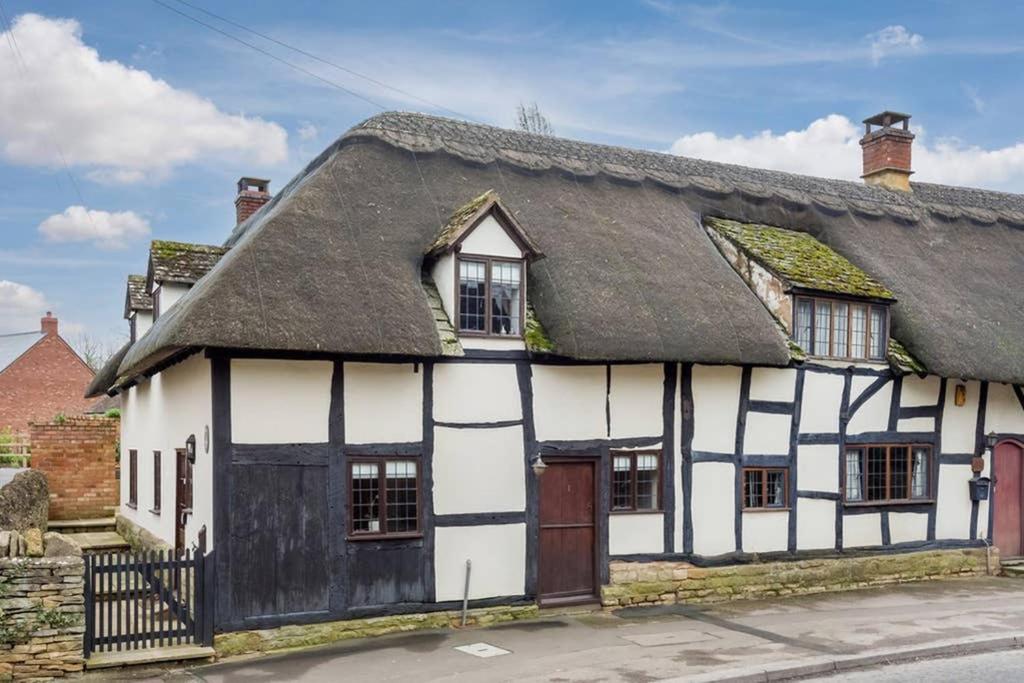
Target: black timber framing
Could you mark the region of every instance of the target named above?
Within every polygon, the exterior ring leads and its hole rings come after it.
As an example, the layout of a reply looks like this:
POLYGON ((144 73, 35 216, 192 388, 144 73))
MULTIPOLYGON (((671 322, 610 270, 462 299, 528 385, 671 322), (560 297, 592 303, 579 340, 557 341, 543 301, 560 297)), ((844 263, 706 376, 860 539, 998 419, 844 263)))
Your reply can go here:
POLYGON ((663 470, 662 481, 662 506, 664 522, 663 548, 665 552, 674 552, 676 504, 675 496, 677 472, 675 457, 675 410, 679 369, 676 363, 664 363, 663 399, 663 413, 662 466, 663 470))

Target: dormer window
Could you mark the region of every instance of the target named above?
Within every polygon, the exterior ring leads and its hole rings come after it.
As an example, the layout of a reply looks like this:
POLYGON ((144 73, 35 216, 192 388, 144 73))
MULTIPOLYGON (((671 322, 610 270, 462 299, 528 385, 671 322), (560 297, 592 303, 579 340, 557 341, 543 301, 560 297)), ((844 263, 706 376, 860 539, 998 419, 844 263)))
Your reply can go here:
POLYGON ((525 302, 522 291, 524 261, 471 256, 459 256, 457 316, 460 333, 510 337, 517 337, 522 335, 522 324, 525 314, 525 302))
POLYGON ((821 297, 797 296, 795 300, 793 334, 794 340, 802 349, 815 356, 847 360, 885 360, 888 344, 888 307, 858 301, 821 297))

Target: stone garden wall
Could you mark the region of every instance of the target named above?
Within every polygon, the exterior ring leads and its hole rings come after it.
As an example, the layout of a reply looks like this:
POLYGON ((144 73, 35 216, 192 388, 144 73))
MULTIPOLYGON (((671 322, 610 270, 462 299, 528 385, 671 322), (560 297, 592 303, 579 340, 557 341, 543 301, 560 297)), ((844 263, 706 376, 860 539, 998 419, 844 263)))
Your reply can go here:
POLYGON ((0 558, 0 680, 57 678, 81 672, 83 668, 84 600, 83 587, 83 562, 81 557, 37 558, 0 558))
MULTIPOLYGON (((705 603, 846 590, 949 577, 986 575, 986 550, 982 549, 942 550, 856 557, 828 558, 716 567, 698 567, 685 562, 637 562, 615 561, 610 564, 610 584, 602 587, 602 603, 607 609, 627 606, 684 603, 705 603)), ((992 548, 991 566, 997 571, 999 566, 997 550, 992 548)))

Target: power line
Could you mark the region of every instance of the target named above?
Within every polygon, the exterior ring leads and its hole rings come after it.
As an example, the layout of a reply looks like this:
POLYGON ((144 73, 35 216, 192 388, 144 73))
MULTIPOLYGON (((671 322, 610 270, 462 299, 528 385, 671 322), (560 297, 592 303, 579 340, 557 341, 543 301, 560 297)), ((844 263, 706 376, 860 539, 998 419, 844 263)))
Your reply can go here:
POLYGON ((351 90, 340 84, 317 74, 301 66, 280 57, 264 49, 186 13, 160 0, 151 0, 155 3, 183 17, 260 53, 272 59, 346 93, 347 94, 370 104, 378 109, 385 110, 385 106, 371 99, 351 90))
MULTIPOLYGON (((38 106, 39 102, 38 94, 35 90, 33 81, 29 76, 27 64, 21 51, 14 33, 13 23, 9 21, 8 16, 0 0, 0 24, 4 29, 8 38, 8 42, 14 55, 17 67, 31 90, 38 106)), ((67 176, 80 203, 86 210, 87 219, 92 223, 92 217, 88 209, 79 185, 71 170, 64 153, 58 141, 54 138, 49 139, 55 149, 67 176)))
POLYGON ((184 0, 176 0, 178 3, 225 23, 250 33, 263 39, 324 64, 388 90, 418 101, 436 109, 447 112, 461 118, 473 120, 470 116, 454 110, 405 90, 391 85, 300 48, 294 46, 264 33, 255 30, 233 20, 217 14, 184 0))

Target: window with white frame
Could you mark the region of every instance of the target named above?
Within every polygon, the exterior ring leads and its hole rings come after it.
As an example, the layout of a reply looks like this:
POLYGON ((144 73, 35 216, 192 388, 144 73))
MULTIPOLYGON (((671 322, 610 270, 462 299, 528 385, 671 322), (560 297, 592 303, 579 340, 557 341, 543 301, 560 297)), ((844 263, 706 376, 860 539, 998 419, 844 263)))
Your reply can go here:
POLYGON ((870 303, 829 298, 798 296, 795 300, 793 328, 793 340, 808 354, 815 356, 848 360, 884 360, 887 352, 889 331, 887 307, 870 303))

